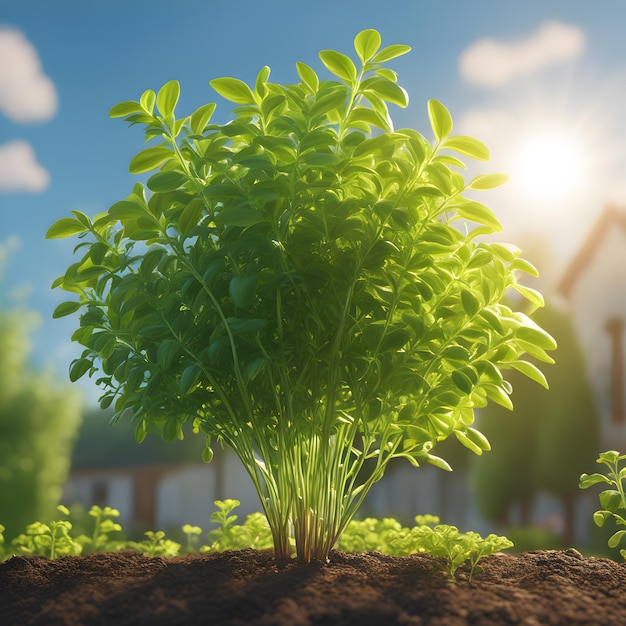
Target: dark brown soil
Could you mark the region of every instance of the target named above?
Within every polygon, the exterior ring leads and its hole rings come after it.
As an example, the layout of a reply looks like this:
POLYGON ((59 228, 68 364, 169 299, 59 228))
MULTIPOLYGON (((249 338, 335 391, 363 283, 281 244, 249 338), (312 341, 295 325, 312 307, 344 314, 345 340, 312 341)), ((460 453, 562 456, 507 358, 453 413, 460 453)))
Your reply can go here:
POLYGON ((378 553, 358 554, 332 553, 329 564, 291 562, 278 567, 270 551, 247 550, 176 558, 147 557, 130 552, 61 558, 51 561, 37 557, 14 557, 0 565, 0 625, 5 626, 51 625, 61 626, 254 625, 287 625, 292 626, 348 624, 363 626, 410 625, 571 624, 626 625, 626 566, 607 559, 584 558, 576 551, 534 551, 521 555, 497 554, 481 560, 483 571, 467 581, 468 567, 457 570, 457 582, 448 581, 439 561, 428 556, 390 557, 378 553))

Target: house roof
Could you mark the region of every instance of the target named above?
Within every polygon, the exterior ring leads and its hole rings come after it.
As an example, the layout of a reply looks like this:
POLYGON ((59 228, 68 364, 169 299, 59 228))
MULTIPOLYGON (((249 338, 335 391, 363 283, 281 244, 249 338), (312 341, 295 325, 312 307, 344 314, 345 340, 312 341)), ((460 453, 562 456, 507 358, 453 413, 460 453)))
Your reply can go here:
POLYGON ((566 271, 558 286, 558 291, 567 298, 570 294, 573 287, 585 269, 589 265, 609 230, 613 227, 617 227, 621 229, 626 233, 626 212, 621 211, 614 206, 609 205, 604 210, 581 248, 566 271))

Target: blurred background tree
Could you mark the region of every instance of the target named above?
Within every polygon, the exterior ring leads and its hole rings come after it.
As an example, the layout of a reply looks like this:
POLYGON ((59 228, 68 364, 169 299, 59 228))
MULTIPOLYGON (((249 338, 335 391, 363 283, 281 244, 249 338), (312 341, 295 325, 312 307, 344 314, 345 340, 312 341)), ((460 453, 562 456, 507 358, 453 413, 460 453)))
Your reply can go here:
POLYGON ((555 364, 545 369, 550 391, 544 389, 513 371, 509 378, 513 386, 513 413, 494 405, 485 409, 480 418, 480 427, 492 443, 492 450, 472 465, 472 479, 475 501, 480 514, 504 527, 511 525, 511 510, 514 505, 519 506, 521 527, 531 526, 534 500, 539 493, 547 493, 557 498, 562 505, 562 543, 571 547, 574 535, 574 504, 579 495, 578 477, 592 466, 600 448, 599 419, 591 387, 587 379, 584 358, 569 314, 548 305, 534 314, 533 319, 556 339, 558 346, 555 364))
POLYGON ((58 383, 50 373, 34 371, 27 361, 30 350, 29 335, 37 318, 36 314, 17 309, 10 311, 0 311, 0 521, 6 528, 5 535, 9 540, 33 521, 51 519, 62 494, 62 488, 68 473, 72 449, 80 422, 80 396, 67 385, 58 383))

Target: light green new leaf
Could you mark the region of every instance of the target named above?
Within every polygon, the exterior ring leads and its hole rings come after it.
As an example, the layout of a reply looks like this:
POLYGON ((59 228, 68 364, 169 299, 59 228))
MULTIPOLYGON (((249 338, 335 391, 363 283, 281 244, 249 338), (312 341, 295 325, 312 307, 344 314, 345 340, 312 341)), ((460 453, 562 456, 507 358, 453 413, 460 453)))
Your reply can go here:
POLYGON ((493 212, 486 206, 478 202, 471 201, 467 201, 454 207, 454 209, 459 216, 470 221, 490 227, 493 232, 500 232, 502 228, 500 223, 493 212))
POLYGON ((110 109, 109 113, 109 117, 114 118, 118 118, 133 114, 134 113, 143 113, 144 110, 140 104, 134 101, 124 101, 115 105, 110 109))
POLYGON ((602 474, 598 473, 589 474, 583 473, 580 477, 579 482, 579 486, 581 489, 585 489, 599 483, 605 483, 610 484, 611 482, 607 477, 602 474))
POLYGON ((516 290, 528 300, 537 306, 541 307, 545 306, 544 298, 540 292, 532 288, 522 285, 518 283, 512 284, 512 288, 516 290))
POLYGON ((408 106, 409 98, 407 92, 401 87, 387 78, 376 76, 365 80, 361 85, 366 97, 371 93, 385 101, 404 108, 408 106))
POLYGON ((479 446, 462 431, 456 430, 454 434, 458 441, 465 447, 471 451, 475 454, 479 456, 483 454, 483 449, 479 446))
POLYGON ((407 45, 401 44, 394 44, 384 48, 374 56, 371 60, 376 63, 382 63, 406 54, 411 51, 411 47, 407 45))
POLYGON ((357 72, 356 68, 352 60, 346 55, 337 51, 331 50, 324 50, 319 52, 319 56, 322 62, 329 71, 348 83, 353 83, 356 78, 357 72))
POLYGON ((61 218, 53 224, 48 230, 46 234, 46 239, 63 238, 67 237, 84 232, 87 230, 86 226, 76 219, 72 218, 61 218))
POLYGON ((190 128, 194 134, 201 134, 210 120, 216 108, 216 103, 208 103, 199 108, 191 115, 190 122, 190 128))
POLYGON ((521 258, 516 258, 510 265, 510 270, 517 270, 522 271, 534 277, 538 277, 539 273, 536 267, 528 261, 521 258))
POLYGON ((177 80, 171 80, 164 85, 159 91, 156 97, 157 108, 164 118, 173 114, 179 98, 180 92, 180 86, 177 80))
POLYGON ((155 147, 148 148, 138 153, 131 161, 129 167, 129 172, 133 174, 143 173, 154 169, 163 163, 166 159, 170 158, 174 155, 171 150, 163 146, 153 146, 155 147))
POLYGON ((448 138, 453 128, 453 123, 451 115, 445 106, 437 100, 431 99, 428 102, 428 113, 431 126, 436 139, 436 140, 440 142, 448 138))
POLYGON ((364 64, 372 58, 376 54, 380 47, 381 43, 381 37, 377 30, 371 29, 366 29, 357 34, 354 40, 354 46, 358 56, 362 63, 364 64))
POLYGON ((521 313, 517 313, 518 317, 524 320, 524 324, 518 328, 516 334, 518 338, 544 350, 554 350, 557 348, 557 344, 553 337, 525 315, 521 313))
POLYGON ((545 376, 535 365, 529 362, 521 360, 511 363, 512 367, 531 379, 543 386, 548 390, 549 386, 545 376))
POLYGON ((468 136, 455 136, 453 137, 449 137, 442 143, 442 148, 447 148, 474 159, 481 160, 487 160, 491 157, 488 149, 483 143, 478 140, 468 136))
POLYGON ((309 88, 312 93, 316 93, 319 87, 319 80, 317 75, 313 69, 306 64, 301 62, 297 62, 296 67, 298 74, 302 82, 309 88))
POLYGON ((253 92, 246 83, 239 79, 227 77, 210 80, 210 84, 217 93, 229 101, 239 104, 251 104, 255 103, 255 98, 253 92))
POLYGON ((508 181, 508 176, 503 174, 487 174, 477 176, 469 182, 468 188, 475 190, 488 190, 500 186, 508 181))
POLYGON ((156 100, 156 94, 153 90, 149 89, 144 92, 140 98, 140 104, 144 110, 151 115, 153 111, 156 100))

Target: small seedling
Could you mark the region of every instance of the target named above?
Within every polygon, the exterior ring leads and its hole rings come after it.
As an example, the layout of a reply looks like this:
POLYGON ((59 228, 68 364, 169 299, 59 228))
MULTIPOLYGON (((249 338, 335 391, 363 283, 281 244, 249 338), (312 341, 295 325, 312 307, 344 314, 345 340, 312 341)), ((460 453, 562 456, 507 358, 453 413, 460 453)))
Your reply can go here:
POLYGON ((202 533, 202 528, 198 526, 188 524, 182 525, 182 531, 185 535, 186 539, 186 543, 183 551, 187 554, 195 553, 197 550, 197 546, 199 542, 199 537, 202 533))
MULTIPOLYGON (((17 536, 12 542, 12 546, 17 553, 42 556, 54 559, 59 556, 76 555, 82 553, 82 546, 80 542, 70 536, 69 532, 72 528, 71 522, 67 520, 56 520, 48 523, 36 522, 28 525, 25 533, 17 536)), ((58 505, 57 510, 64 515, 69 515, 69 509, 62 505, 58 505)))
POLYGON ((170 556, 168 557, 178 556, 182 545, 166 538, 164 531, 146 531, 144 534, 146 538, 140 542, 135 542, 131 541, 127 543, 128 548, 141 552, 147 556, 170 556))
MULTIPOLYGON (((626 454, 620 455, 618 451, 610 450, 600 454, 596 462, 607 467, 606 472, 589 474, 584 473, 580 476, 579 487, 585 489, 597 484, 604 483, 612 487, 601 492, 599 498, 601 509, 594 512, 593 519, 597 527, 603 527, 607 520, 612 517, 618 526, 626 526, 626 498, 623 481, 626 476, 626 466, 619 467, 626 458, 626 454)), ((608 547, 617 548, 626 535, 626 530, 618 530, 608 540, 608 547)), ((626 549, 620 549, 621 556, 626 560, 626 549)))

